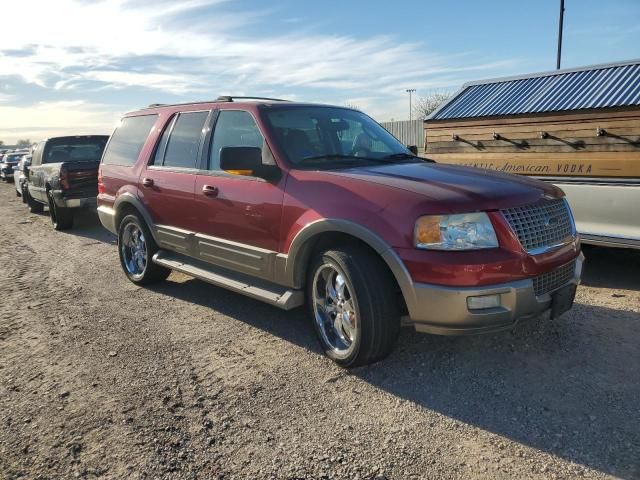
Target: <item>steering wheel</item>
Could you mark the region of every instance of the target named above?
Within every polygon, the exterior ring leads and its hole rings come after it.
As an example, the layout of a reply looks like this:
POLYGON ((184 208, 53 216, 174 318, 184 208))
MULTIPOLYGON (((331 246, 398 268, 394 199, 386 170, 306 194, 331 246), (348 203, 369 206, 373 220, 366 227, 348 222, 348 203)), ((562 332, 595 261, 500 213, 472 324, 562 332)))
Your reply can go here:
POLYGON ((359 146, 352 149, 351 155, 358 157, 369 157, 371 154, 371 150, 361 146, 359 146))

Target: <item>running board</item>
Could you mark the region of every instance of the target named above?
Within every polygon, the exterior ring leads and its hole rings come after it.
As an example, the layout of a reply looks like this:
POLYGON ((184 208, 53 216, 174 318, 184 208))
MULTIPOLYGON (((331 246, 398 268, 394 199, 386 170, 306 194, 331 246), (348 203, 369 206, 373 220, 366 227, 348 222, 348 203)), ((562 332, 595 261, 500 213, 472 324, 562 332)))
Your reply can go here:
POLYGON ((288 311, 304 304, 304 291, 291 289, 263 280, 254 278, 244 274, 234 272, 176 253, 160 249, 153 257, 153 262, 164 267, 180 272, 207 282, 270 304, 288 311))

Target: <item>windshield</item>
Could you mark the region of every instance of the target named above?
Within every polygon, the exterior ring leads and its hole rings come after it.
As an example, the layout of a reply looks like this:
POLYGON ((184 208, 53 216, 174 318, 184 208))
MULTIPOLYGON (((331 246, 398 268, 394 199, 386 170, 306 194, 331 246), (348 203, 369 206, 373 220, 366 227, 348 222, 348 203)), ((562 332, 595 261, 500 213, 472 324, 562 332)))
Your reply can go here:
POLYGON ((281 149, 285 152, 292 167, 316 169, 341 168, 380 163, 393 163, 403 161, 420 161, 400 142, 376 122, 365 114, 354 110, 343 108, 315 106, 304 107, 279 107, 265 113, 266 120, 273 131, 281 149))

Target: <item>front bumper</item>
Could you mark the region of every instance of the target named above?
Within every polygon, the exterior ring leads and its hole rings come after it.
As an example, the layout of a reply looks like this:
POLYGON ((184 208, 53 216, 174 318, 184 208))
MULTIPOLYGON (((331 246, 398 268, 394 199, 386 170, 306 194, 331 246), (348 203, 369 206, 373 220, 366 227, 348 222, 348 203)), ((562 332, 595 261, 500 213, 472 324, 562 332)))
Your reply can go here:
MULTIPOLYGON (((448 335, 462 335, 493 332, 513 328, 520 320, 538 316, 551 309, 553 291, 536 297, 532 278, 503 284, 479 287, 447 287, 417 283, 413 284, 411 301, 407 302, 410 319, 418 332, 448 335), (482 310, 470 310, 467 305, 467 298, 473 296, 494 295, 499 294, 501 306, 482 310)), ((577 259, 573 278, 560 287, 572 284, 579 285, 584 257, 581 252, 577 259)))
POLYGON ((97 205, 96 197, 70 198, 64 195, 67 192, 59 191, 52 191, 52 196, 55 202, 57 207, 64 208, 91 208, 95 209, 97 205))

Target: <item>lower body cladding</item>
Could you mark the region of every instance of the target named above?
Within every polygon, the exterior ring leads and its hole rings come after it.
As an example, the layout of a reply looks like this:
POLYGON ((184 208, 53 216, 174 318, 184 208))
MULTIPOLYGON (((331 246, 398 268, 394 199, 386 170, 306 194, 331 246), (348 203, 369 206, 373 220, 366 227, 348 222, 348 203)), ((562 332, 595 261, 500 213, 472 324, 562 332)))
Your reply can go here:
POLYGON ((533 279, 526 279, 504 284, 479 287, 455 288, 423 284, 413 284, 412 298, 406 298, 410 319, 418 332, 446 335, 463 335, 493 332, 512 328, 521 320, 538 316, 550 310, 552 316, 559 316, 570 308, 573 303, 576 288, 580 281, 584 257, 581 253, 578 258, 570 263, 533 279))

